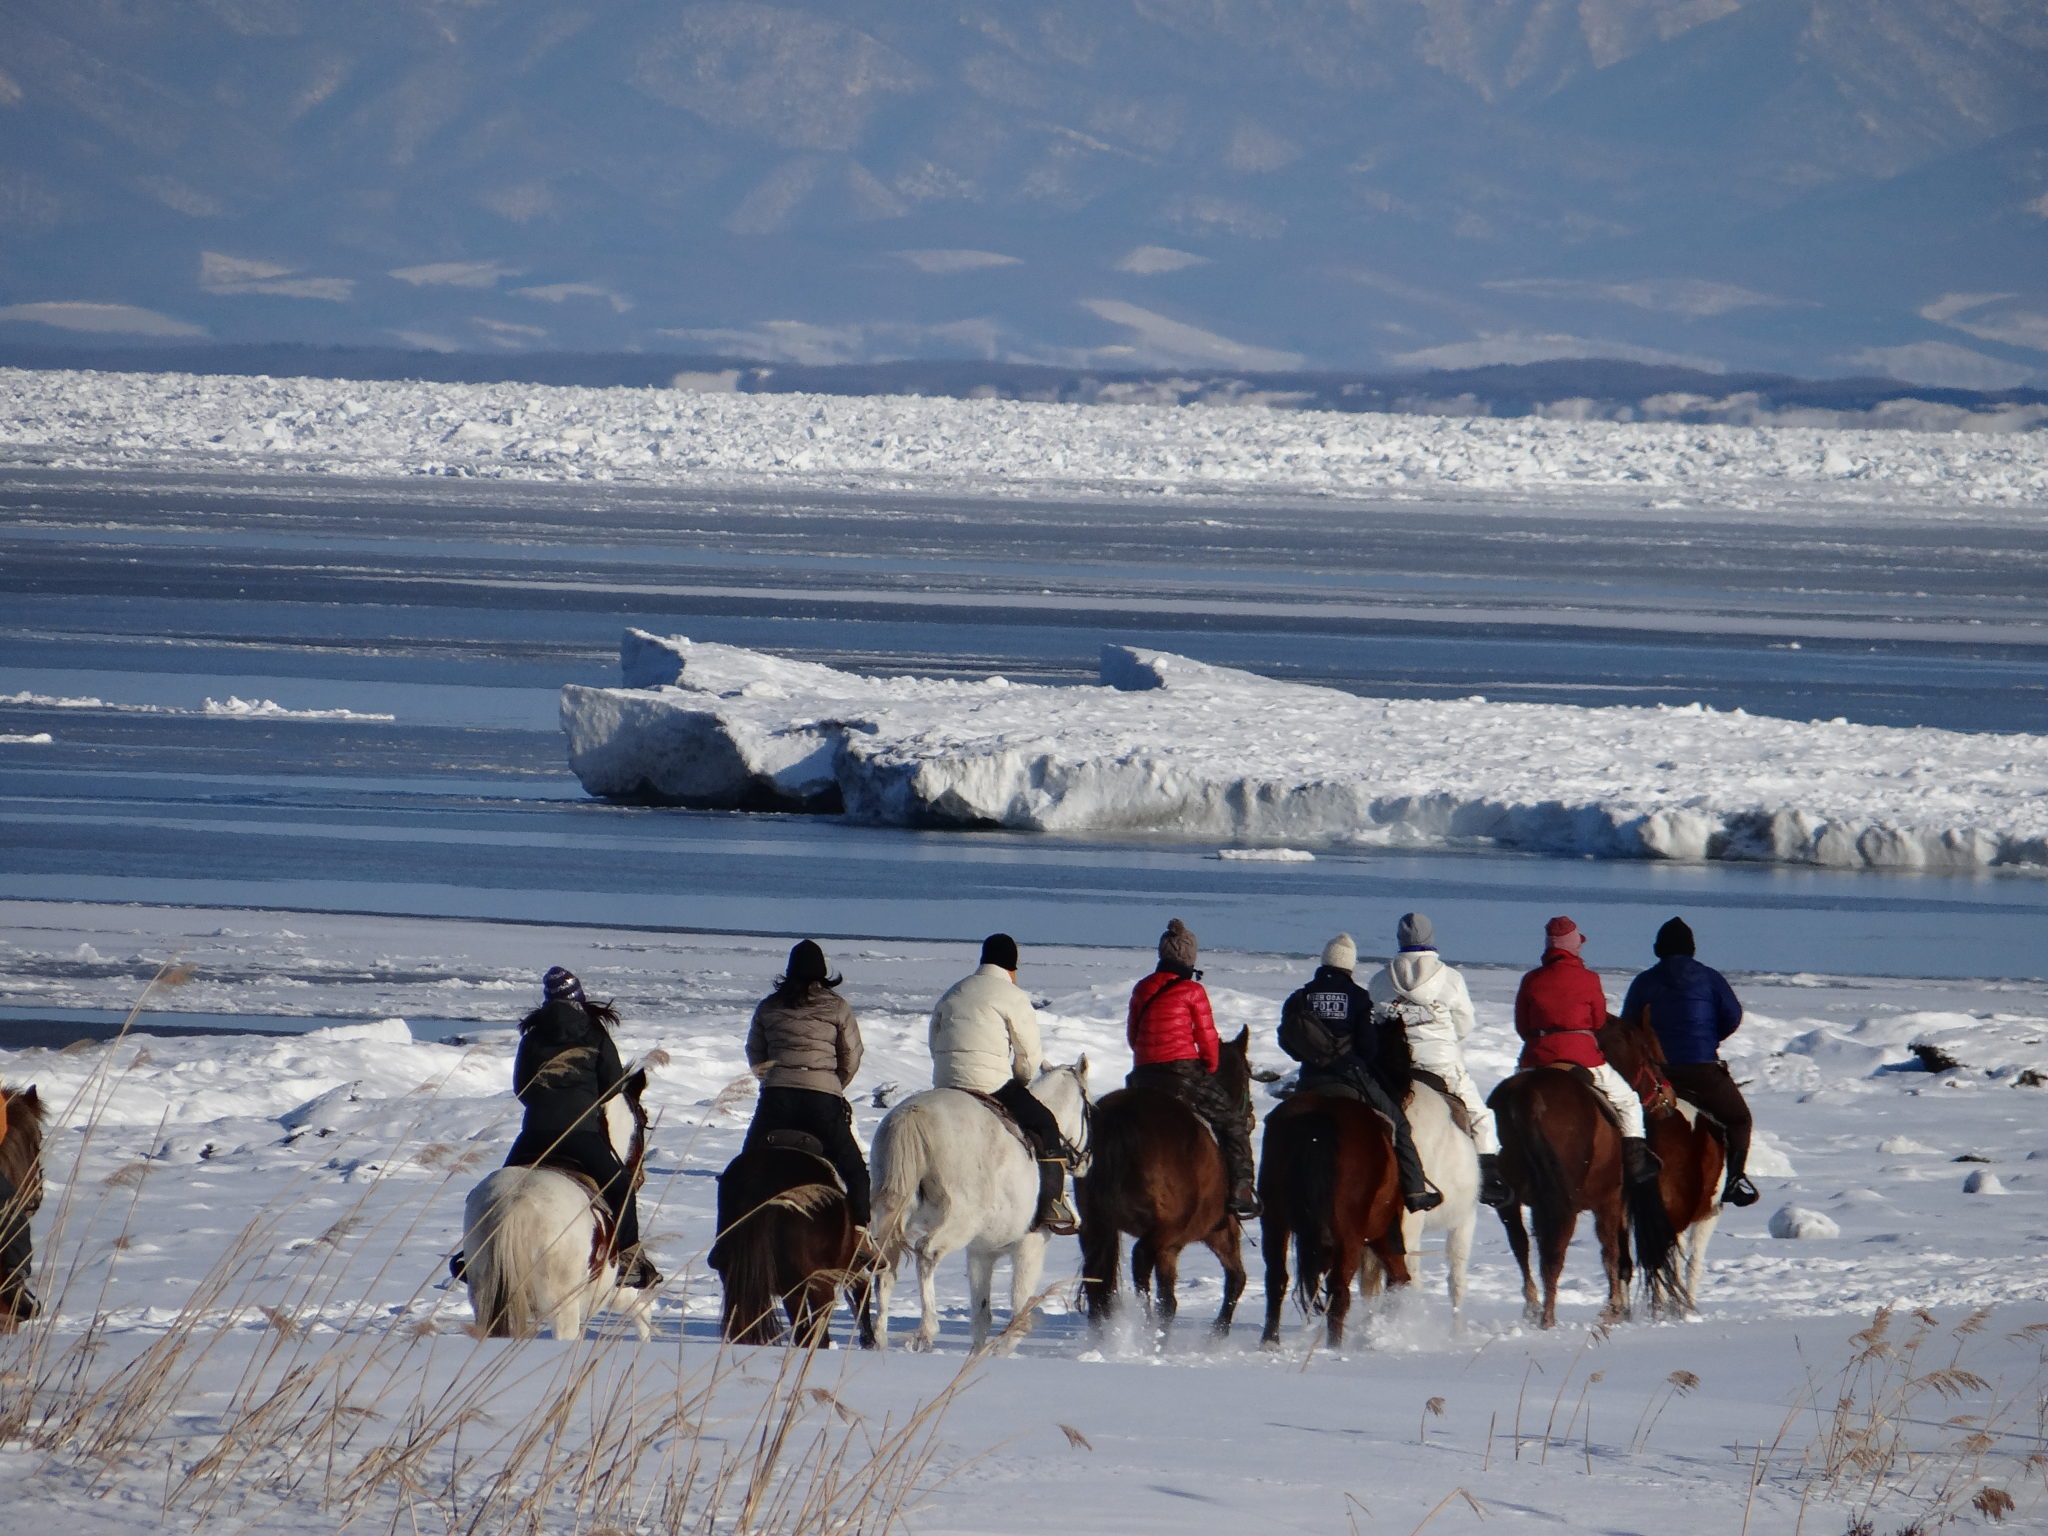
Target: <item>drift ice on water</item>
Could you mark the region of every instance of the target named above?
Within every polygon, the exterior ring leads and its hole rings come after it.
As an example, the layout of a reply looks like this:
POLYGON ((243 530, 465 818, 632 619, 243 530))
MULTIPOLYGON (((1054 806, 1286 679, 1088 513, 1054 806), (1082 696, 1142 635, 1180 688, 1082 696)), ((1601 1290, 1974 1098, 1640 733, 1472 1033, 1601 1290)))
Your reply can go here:
POLYGON ((1897 869, 2048 865, 2048 737, 1788 721, 1693 705, 1613 708, 1360 697, 1126 646, 1104 646, 1098 685, 1076 687, 865 676, 731 646, 631 631, 622 640, 623 688, 565 687, 560 708, 572 767, 590 794, 702 807, 843 813, 857 820, 900 826, 1005 828, 1076 834, 1159 832, 1246 842, 1508 847, 1557 854, 1685 860, 1732 859, 1897 869))

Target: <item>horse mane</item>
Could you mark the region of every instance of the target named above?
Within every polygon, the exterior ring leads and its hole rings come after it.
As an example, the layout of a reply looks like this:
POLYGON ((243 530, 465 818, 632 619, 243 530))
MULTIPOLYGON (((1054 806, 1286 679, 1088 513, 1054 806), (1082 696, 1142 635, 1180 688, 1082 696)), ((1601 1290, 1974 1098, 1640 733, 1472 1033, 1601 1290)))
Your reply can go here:
POLYGON ((17 1191, 27 1188, 33 1179, 43 1141, 47 1109, 34 1086, 19 1090, 0 1090, 6 1109, 6 1136, 0 1142, 0 1172, 17 1191))
POLYGON ((1252 1077, 1249 1059, 1249 1044, 1250 1034, 1248 1025, 1234 1038, 1222 1043, 1217 1070, 1217 1084, 1228 1096, 1231 1103, 1250 1107, 1252 1077))
POLYGON ((1405 1104, 1412 1090, 1414 1081, 1414 1061, 1404 1022, 1396 1009, 1377 1009, 1378 1021, 1375 1056, 1369 1065, 1374 1076, 1386 1089, 1396 1104, 1405 1104))

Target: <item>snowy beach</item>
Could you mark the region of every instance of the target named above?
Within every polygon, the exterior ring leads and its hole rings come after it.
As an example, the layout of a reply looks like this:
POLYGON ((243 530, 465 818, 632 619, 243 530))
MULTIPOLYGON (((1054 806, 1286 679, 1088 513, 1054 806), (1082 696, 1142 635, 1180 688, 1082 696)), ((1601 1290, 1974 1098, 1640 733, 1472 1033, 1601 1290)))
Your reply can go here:
MULTIPOLYGON (((1207 1259, 1188 1266, 1181 1329, 1164 1341, 1138 1323, 1096 1339, 1072 1311, 1073 1242, 1054 1244, 1047 1314, 1010 1360, 988 1364, 948 1412, 915 1529, 1033 1530, 1042 1516, 1017 1498, 1053 1478, 1078 1530, 1343 1529, 1352 1498, 1401 1531, 1461 1487, 1498 1530, 1564 1523, 1657 1529, 1682 1505, 1694 1530, 1789 1529, 1837 1530, 1871 1490, 1850 1479, 1828 1487, 1814 1449, 1834 1404, 1827 1384, 1878 1307, 1930 1309, 1947 1333, 1980 1306, 1996 1310, 1964 1357, 1992 1388, 1916 1405, 1916 1445, 1955 1441, 1941 1419, 1996 1408, 1991 1439, 1951 1507, 1985 1485, 2012 1489, 2025 1528, 2048 1510, 2030 1455, 2042 1382, 2038 1344, 2011 1335, 2048 1317, 2039 1088, 2014 1084, 2048 1065, 2048 991, 2039 986, 1737 978, 1751 1013, 1730 1054, 1765 1131, 1755 1165, 1764 1203, 1723 1217, 1696 1321, 1589 1332, 1600 1290, 1590 1252, 1574 1250, 1558 1335, 1533 1335, 1519 1320, 1519 1285, 1494 1218, 1483 1214, 1465 1337, 1450 1333, 1439 1257, 1425 1253, 1418 1286, 1335 1355, 1290 1307, 1283 1349, 1262 1354, 1251 1322, 1221 1345, 1203 1337, 1219 1281, 1207 1259), (1828 1239, 1773 1239, 1769 1218, 1787 1205, 1820 1212, 1840 1230, 1828 1239), (1942 1039, 1967 1066, 1930 1074, 1909 1046, 1942 1039), (1674 1394, 1671 1373, 1693 1372, 1700 1385, 1674 1394), (1996 1192, 1961 1193, 1973 1170, 1996 1192)), ((93 1321, 105 1371, 191 1326, 211 1340, 172 1414, 98 1470, 64 1452, 10 1452, 4 1471, 15 1506, 66 1532, 155 1528, 164 1468, 193 1465, 224 1431, 223 1414, 280 1349, 359 1362, 381 1397, 360 1442, 377 1444, 454 1374, 518 1347, 468 1341, 466 1299, 442 1283, 463 1193, 510 1137, 510 1024, 529 1003, 537 957, 573 966, 623 1010, 625 1054, 667 1053, 653 1080, 657 1146, 644 1202, 668 1283, 656 1308, 657 1343, 590 1345, 608 1378, 642 1391, 710 1367, 717 1354, 715 1279, 703 1268, 714 1173, 735 1150, 752 1106, 739 1049, 747 1010, 781 966, 783 944, 608 930, 500 925, 13 903, 0 905, 6 998, 121 1007, 171 955, 195 970, 184 986, 155 992, 133 1035, 116 1044, 0 1055, 9 1083, 34 1082, 53 1109, 48 1210, 63 1213, 45 1291, 68 1298, 46 1356, 62 1359, 93 1321), (388 1018, 301 1035, 174 1039, 147 1032, 184 1009, 388 1018), (476 1015, 457 1044, 414 1040, 400 1019, 407 1011, 476 1015), (251 1248, 231 1290, 208 1290, 224 1245, 251 1248), (371 1369, 365 1351, 397 1334, 416 1341, 371 1369)), ((873 1134, 876 1090, 920 1082, 928 1001, 973 958, 965 945, 836 946, 870 1049, 853 1095, 860 1135, 873 1134)), ((1124 1065, 1121 1001, 1145 954, 1072 948, 1026 951, 1053 1058, 1087 1055, 1098 1092, 1116 1084, 1124 1065)), ((964 1362, 964 1279, 956 1266, 943 1279, 944 1325, 937 1357, 846 1355, 813 1368, 839 1401, 871 1420, 943 1390, 964 1362)), ((1222 951, 1207 957, 1222 1027, 1252 1026, 1260 1066, 1284 1067, 1269 1034, 1279 996, 1302 978, 1300 959, 1222 951)), ((577 1353, 537 1344, 480 1423, 479 1448, 512 1428, 577 1353)), ((312 1484, 285 1477, 231 1493, 250 1530, 321 1528, 312 1484)), ((1511 1065, 1505 1012, 1515 973, 1479 967, 1473 1070, 1488 1085, 1511 1065)), ((1929 1507, 1933 1479, 1885 1478, 1873 1508, 1897 1525, 1929 1507)), ((740 1414, 774 1359, 723 1388, 740 1414)), ((181 1529, 215 1488, 202 1477, 170 1518, 181 1529)), ((363 1507, 403 1520, 406 1495, 388 1492, 363 1507)), ((1444 1529, 1480 1528, 1462 1499, 1444 1529)))

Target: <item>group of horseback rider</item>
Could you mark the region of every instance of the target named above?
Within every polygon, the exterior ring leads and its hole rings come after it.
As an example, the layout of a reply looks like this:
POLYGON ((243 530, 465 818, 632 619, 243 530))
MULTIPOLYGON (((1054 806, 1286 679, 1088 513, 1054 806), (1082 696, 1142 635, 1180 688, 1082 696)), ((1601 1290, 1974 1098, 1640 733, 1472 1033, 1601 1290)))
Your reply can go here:
MULTIPOLYGON (((1296 1090, 1350 1094, 1372 1106, 1391 1128, 1402 1195, 1409 1211, 1429 1211, 1443 1200, 1426 1178, 1401 1105, 1387 1089, 1379 1066, 1387 1032, 1403 1034, 1411 1062, 1460 1106, 1479 1156, 1482 1201, 1508 1204, 1494 1119, 1465 1066, 1462 1045, 1477 1023, 1466 981, 1439 956, 1430 918, 1410 912, 1397 925, 1398 952, 1359 986, 1354 939, 1341 933, 1324 947, 1316 973, 1282 1005, 1280 1044, 1302 1062, 1296 1090)), ((575 975, 555 966, 543 977, 544 1003, 522 1023, 513 1083, 526 1115, 506 1164, 562 1166, 591 1178, 613 1216, 622 1284, 646 1288, 661 1278, 640 1246, 634 1180, 610 1144, 599 1107, 627 1078, 610 1032, 619 1020, 609 1004, 589 1001, 575 975)), ((854 1222, 868 1225, 871 1183, 845 1094, 863 1059, 860 1027, 819 944, 805 939, 791 949, 784 974, 753 1012, 745 1050, 761 1087, 747 1145, 793 1134, 813 1140, 840 1175, 854 1222)), ((1049 1110, 1028 1091, 1041 1066, 1041 1036, 1031 998, 1017 983, 1019 945, 1000 932, 983 941, 977 968, 939 998, 928 1025, 934 1085, 979 1095, 1007 1114, 1036 1150, 1042 1179, 1035 1225, 1059 1234, 1077 1229, 1064 1186, 1072 1153, 1049 1110)), ((1126 1085, 1163 1090, 1191 1107, 1214 1134, 1228 1173, 1229 1210, 1240 1219, 1258 1215, 1249 1112, 1217 1085, 1220 1044, 1192 930, 1174 918, 1159 939, 1156 968, 1133 987, 1126 1034, 1135 1061, 1126 1085)), ((1648 1020, 1662 1047, 1674 1091, 1723 1127, 1727 1144, 1725 1202, 1749 1206, 1759 1195, 1744 1173, 1752 1118, 1717 1049, 1741 1022, 1742 1010, 1724 976, 1697 961, 1690 927, 1674 917, 1655 936, 1657 963, 1630 983, 1622 1017, 1648 1020)), ((1608 1018, 1604 987, 1580 956, 1587 937, 1568 916, 1547 923, 1541 964, 1522 978, 1513 1009, 1522 1067, 1582 1066, 1621 1124, 1627 1179, 1655 1179, 1638 1093, 1605 1060, 1596 1034, 1608 1018)))

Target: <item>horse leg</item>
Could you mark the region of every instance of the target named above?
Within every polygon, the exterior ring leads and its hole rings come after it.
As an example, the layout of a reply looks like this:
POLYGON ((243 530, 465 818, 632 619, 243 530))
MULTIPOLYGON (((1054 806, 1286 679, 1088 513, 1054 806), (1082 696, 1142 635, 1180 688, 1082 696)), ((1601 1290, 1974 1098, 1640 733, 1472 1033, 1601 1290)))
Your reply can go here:
POLYGON ((1619 1198, 1602 1204, 1594 1213, 1596 1233, 1609 1286, 1609 1301, 1602 1314, 1602 1322, 1614 1322, 1626 1319, 1629 1315, 1628 1284, 1624 1261, 1629 1227, 1619 1198))
POLYGON ((1081 1234, 1084 1305, 1092 1327, 1099 1330, 1116 1310, 1121 1267, 1122 1233, 1107 1219, 1084 1221, 1081 1234))
POLYGON ((1149 1320, 1156 1316, 1153 1293, 1157 1261, 1157 1256, 1149 1234, 1140 1234, 1134 1240, 1131 1252, 1131 1266, 1133 1290, 1149 1320))
POLYGON ((1246 1273, 1241 1254, 1241 1237, 1239 1224, 1232 1219, 1203 1239, 1224 1270, 1224 1284, 1222 1305, 1213 1325, 1213 1332, 1219 1338, 1228 1336, 1233 1323, 1235 1310, 1246 1283, 1246 1273))
POLYGON ((1330 1270, 1327 1288, 1327 1344, 1333 1351, 1343 1346, 1346 1323, 1351 1303, 1351 1294, 1360 1264, 1362 1244, 1345 1241, 1340 1235, 1328 1259, 1330 1270))
POLYGON ((1511 1203, 1500 1209, 1500 1216, 1513 1254, 1518 1264, 1523 1279, 1524 1305, 1524 1321, 1535 1321, 1539 1315, 1539 1300, 1537 1287, 1531 1265, 1530 1238, 1519 1203, 1511 1203))
POLYGON ((933 1350, 936 1346, 938 1331, 938 1314, 935 1289, 936 1269, 945 1254, 934 1250, 928 1239, 917 1251, 921 1315, 919 1328, 914 1338, 912 1347, 924 1351, 933 1350))
POLYGON ((1005 1354, 1021 1339, 1022 1330, 1018 1319, 1028 1319, 1034 1307, 1042 1275, 1047 1241, 1044 1233, 1026 1233, 1011 1251, 1012 1288, 1011 1293, 1011 1328, 1016 1330, 1003 1345, 1005 1354))
POLYGON ((1285 1220, 1275 1215, 1275 1201, 1262 1189, 1260 1195, 1267 1213, 1261 1217, 1261 1246, 1265 1259, 1265 1316, 1261 1339, 1262 1346, 1277 1346, 1280 1336, 1280 1315, 1289 1283, 1287 1247, 1292 1235, 1285 1220))
POLYGON ((1540 1327, 1547 1329, 1556 1327, 1556 1294, 1568 1248, 1576 1226, 1577 1211, 1568 1210, 1552 1215, 1536 1211, 1535 1234, 1542 1274, 1542 1305, 1540 1327))
POLYGON ((799 1348, 831 1348, 830 1327, 831 1314, 836 1301, 836 1286, 831 1276, 813 1273, 784 1293, 783 1300, 792 1331, 792 1342, 799 1348))
POLYGON ((1462 1335, 1464 1331, 1463 1310, 1470 1256, 1477 1220, 1476 1204, 1458 1224, 1446 1233, 1446 1278, 1454 1335, 1462 1335))
POLYGON ((967 1247, 966 1254, 970 1294, 971 1350, 978 1353, 984 1348, 992 1330, 992 1290, 996 1253, 977 1244, 967 1247))
POLYGON ((1707 1247, 1721 1216, 1721 1206, 1715 1205, 1707 1214, 1689 1226, 1684 1236, 1685 1256, 1685 1286, 1684 1307, 1688 1314, 1696 1312, 1700 1285, 1703 1276, 1707 1247))
POLYGON ((1169 1333, 1177 1316, 1177 1285, 1179 1249, 1163 1247, 1157 1252, 1155 1281, 1162 1334, 1169 1333))

